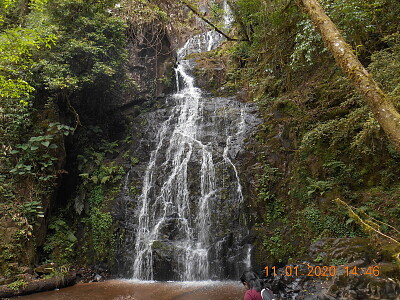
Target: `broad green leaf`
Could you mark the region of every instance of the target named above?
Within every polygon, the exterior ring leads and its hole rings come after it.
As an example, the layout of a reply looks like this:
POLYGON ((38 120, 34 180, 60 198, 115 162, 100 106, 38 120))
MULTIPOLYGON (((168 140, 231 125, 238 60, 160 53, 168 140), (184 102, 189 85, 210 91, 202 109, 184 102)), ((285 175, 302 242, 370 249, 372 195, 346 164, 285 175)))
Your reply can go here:
POLYGON ((110 176, 104 176, 101 180, 101 184, 103 184, 107 182, 110 178, 110 176))

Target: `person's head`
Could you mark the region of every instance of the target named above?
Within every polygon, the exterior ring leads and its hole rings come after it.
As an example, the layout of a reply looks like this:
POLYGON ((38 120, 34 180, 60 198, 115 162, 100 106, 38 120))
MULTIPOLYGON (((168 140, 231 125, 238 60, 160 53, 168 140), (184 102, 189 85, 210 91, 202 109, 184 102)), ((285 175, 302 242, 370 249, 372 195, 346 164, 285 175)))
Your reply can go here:
POLYGON ((245 271, 240 278, 240 279, 242 283, 245 287, 247 289, 253 289, 259 292, 262 290, 263 286, 263 281, 259 278, 258 274, 252 271, 245 271))

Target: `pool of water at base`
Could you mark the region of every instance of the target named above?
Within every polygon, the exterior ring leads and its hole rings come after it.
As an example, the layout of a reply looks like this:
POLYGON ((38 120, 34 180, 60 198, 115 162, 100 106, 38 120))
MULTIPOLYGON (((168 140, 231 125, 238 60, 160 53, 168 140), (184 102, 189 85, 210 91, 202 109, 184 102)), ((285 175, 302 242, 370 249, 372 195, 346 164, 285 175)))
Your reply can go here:
POLYGON ((66 288, 18 297, 13 299, 28 300, 96 300, 118 300, 126 298, 130 300, 199 300, 242 300, 245 292, 243 285, 239 282, 209 281, 187 282, 154 282, 123 280, 108 280, 110 281, 91 283, 82 283, 66 288))

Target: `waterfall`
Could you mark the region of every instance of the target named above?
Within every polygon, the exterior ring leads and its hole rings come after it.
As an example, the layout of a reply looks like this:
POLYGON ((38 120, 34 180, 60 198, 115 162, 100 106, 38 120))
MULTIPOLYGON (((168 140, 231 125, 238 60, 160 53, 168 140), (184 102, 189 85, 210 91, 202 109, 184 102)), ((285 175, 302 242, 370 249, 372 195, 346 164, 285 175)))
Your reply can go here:
POLYGON ((246 250, 246 254, 244 259, 243 262, 246 270, 251 270, 251 257, 252 245, 248 244, 247 244, 245 248, 247 248, 246 250))
POLYGON ((227 0, 224 0, 223 5, 223 9, 225 13, 224 14, 224 29, 229 29, 234 20, 233 15, 231 9, 228 4, 227 0))
POLYGON ((241 244, 241 240, 246 233, 245 225, 242 220, 243 188, 236 160, 243 146, 245 139, 257 122, 252 114, 252 106, 240 103, 234 99, 211 97, 195 86, 195 78, 191 75, 192 61, 184 59, 187 55, 215 49, 223 40, 222 36, 214 32, 207 32, 191 37, 177 54, 176 79, 176 93, 167 97, 164 107, 142 115, 143 121, 138 129, 141 133, 141 142, 135 146, 134 152, 141 158, 148 158, 141 164, 132 166, 125 179, 123 189, 124 193, 125 217, 124 242, 120 250, 125 276, 142 280, 202 280, 217 278, 237 277, 237 274, 230 274, 232 269, 237 270, 237 266, 230 266, 238 263, 248 268, 250 251, 241 244), (141 179, 141 190, 138 196, 127 196, 128 186, 141 179), (240 258, 247 254, 246 261, 240 258))

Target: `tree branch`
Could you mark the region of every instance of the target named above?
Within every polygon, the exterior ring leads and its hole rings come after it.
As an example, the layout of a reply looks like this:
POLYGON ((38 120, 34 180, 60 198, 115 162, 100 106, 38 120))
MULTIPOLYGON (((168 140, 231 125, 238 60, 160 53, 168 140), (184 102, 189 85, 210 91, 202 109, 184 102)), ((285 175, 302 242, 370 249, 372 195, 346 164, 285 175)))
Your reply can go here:
POLYGON ((379 229, 379 225, 376 224, 378 228, 375 228, 362 219, 359 215, 355 213, 352 207, 345 202, 338 198, 334 201, 338 204, 347 208, 350 217, 355 221, 360 224, 365 231, 369 233, 373 231, 374 232, 390 240, 400 246, 400 242, 398 241, 394 238, 381 232, 379 229))
POLYGON ((369 107, 390 141, 394 146, 399 154, 400 152, 400 115, 386 94, 380 88, 371 75, 360 62, 349 44, 347 44, 337 27, 325 12, 318 0, 296 0, 297 5, 305 11, 312 21, 315 27, 321 34, 323 41, 334 57, 337 63, 341 68, 349 80, 362 96, 369 107))
POLYGON ((79 115, 75 109, 71 104, 69 97, 66 97, 67 104, 70 111, 74 114, 75 118, 75 122, 76 122, 75 126, 73 130, 73 134, 75 132, 79 125, 81 125, 80 120, 80 119, 79 115))
POLYGON ((181 0, 181 2, 185 5, 196 15, 206 23, 212 27, 215 31, 219 33, 223 36, 229 41, 247 41, 249 40, 245 40, 233 38, 229 36, 225 33, 209 20, 208 19, 204 17, 204 15, 197 10, 194 6, 187 1, 185 0, 181 0))

